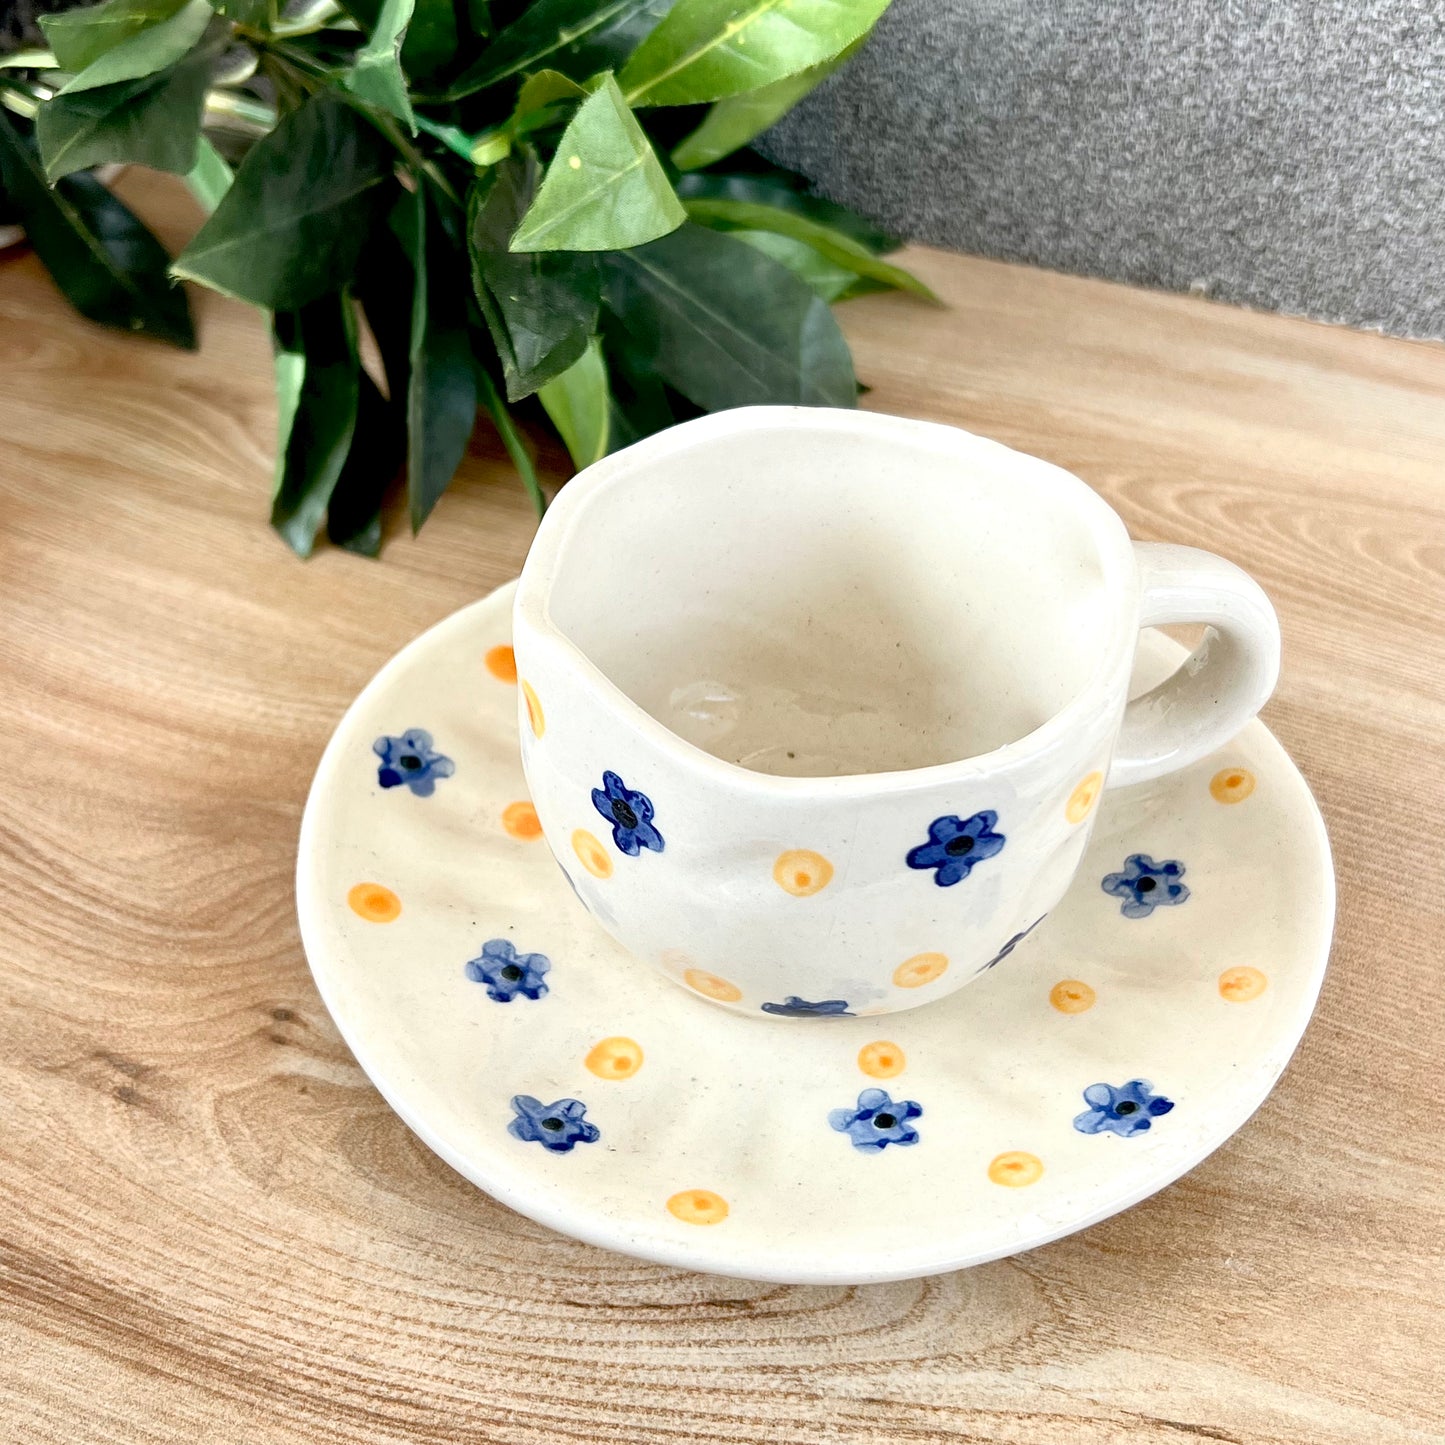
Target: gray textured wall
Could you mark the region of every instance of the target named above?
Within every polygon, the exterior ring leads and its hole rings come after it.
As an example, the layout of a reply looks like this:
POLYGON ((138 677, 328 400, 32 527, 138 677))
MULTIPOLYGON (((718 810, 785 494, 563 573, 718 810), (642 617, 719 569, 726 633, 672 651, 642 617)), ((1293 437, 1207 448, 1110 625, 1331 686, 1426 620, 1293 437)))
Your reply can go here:
POLYGON ((895 0, 868 48, 771 133, 764 146, 774 158, 808 172, 825 192, 918 239, 965 251, 1173 289, 1199 289, 1225 299, 1418 336, 1445 337, 1445 0, 917 0, 895 0))

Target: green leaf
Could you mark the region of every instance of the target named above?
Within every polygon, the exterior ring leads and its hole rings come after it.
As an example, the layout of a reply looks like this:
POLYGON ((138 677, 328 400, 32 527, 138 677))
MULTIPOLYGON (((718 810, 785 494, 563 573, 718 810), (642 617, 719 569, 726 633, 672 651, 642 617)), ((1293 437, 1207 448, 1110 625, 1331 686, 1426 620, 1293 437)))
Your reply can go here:
POLYGON ((850 407, 856 403, 856 384, 848 348, 827 305, 789 271, 756 250, 725 235, 690 224, 648 246, 607 256, 604 261, 604 300, 628 333, 636 354, 689 400, 711 411, 754 404, 782 403, 850 407))
POLYGON ((485 369, 479 366, 477 370, 478 389, 483 405, 488 412, 540 516, 545 512, 547 503, 539 481, 531 455, 491 377, 485 369))
POLYGON ((765 86, 831 59, 870 31, 890 0, 681 0, 639 47, 618 77, 631 105, 686 105, 717 100, 765 86))
POLYGON ((376 25, 366 43, 356 54, 352 68, 344 74, 343 83, 353 94, 404 121, 414 135, 417 129, 400 60, 403 41, 413 14, 414 0, 384 0, 376 25))
POLYGON ((676 194, 686 202, 701 199, 725 199, 771 206, 792 211, 848 236, 875 255, 897 250, 901 244, 899 240, 846 208, 808 193, 806 178, 779 167, 766 172, 725 175, 690 172, 679 177, 675 183, 676 194))
POLYGON ((554 104, 584 98, 588 93, 584 86, 556 70, 542 69, 528 76, 520 89, 511 119, 513 125, 554 104))
POLYGON ((62 69, 78 74, 105 52, 130 37, 172 16, 185 4, 187 0, 107 0, 103 4, 40 17, 39 24, 62 69))
POLYGON ((690 219, 721 230, 740 229, 773 231, 812 246, 820 255, 840 266, 894 288, 908 291, 937 302, 936 294, 923 282, 901 268, 881 259, 855 240, 797 212, 769 205, 726 199, 694 199, 685 203, 690 219))
POLYGON ((423 77, 429 76, 451 63, 458 46, 457 18, 451 0, 415 0, 415 8, 401 53, 401 64, 408 75, 423 77))
POLYGON ((143 332, 189 349, 196 345, 186 294, 168 278, 168 254, 137 217, 92 176, 64 178, 53 190, 47 184, 35 152, 0 111, 0 183, 22 218, 30 243, 58 286, 81 314, 97 322, 129 332, 143 332))
POLYGON ((844 297, 858 281, 857 274, 838 266, 805 243, 775 232, 738 230, 728 232, 732 237, 747 244, 785 266, 827 302, 832 303, 844 297))
POLYGON ((293 311, 277 312, 273 322, 280 429, 271 523, 300 557, 310 555, 334 489, 345 464, 356 423, 359 387, 354 318, 349 297, 336 291, 293 311))
POLYGON ((464 97, 513 75, 525 73, 546 65, 578 80, 621 64, 667 13, 675 0, 536 0, 516 21, 499 32, 480 59, 450 85, 442 98, 452 100, 464 97))
POLYGON ((394 156, 375 130, 342 101, 324 92, 284 118, 249 151, 220 205, 175 263, 174 271, 230 295, 275 310, 294 310, 349 281, 367 233, 390 196, 380 183, 390 175, 394 156))
POLYGON ((326 523, 328 540, 348 550, 375 558, 381 550, 381 511, 386 493, 397 477, 406 450, 403 423, 364 370, 358 373, 358 394, 356 419, 346 458, 328 501, 326 523))
POLYGON ((536 192, 537 164, 531 153, 512 155, 493 171, 489 187, 474 185, 469 202, 469 241, 475 294, 500 359, 508 398, 518 401, 577 360, 597 326, 600 280, 594 255, 565 252, 511 254, 507 244, 536 192))
POLYGON ((216 12, 237 24, 260 30, 269 30, 275 22, 282 6, 279 0, 266 0, 210 0, 216 12))
POLYGON ((100 54, 57 93, 63 96, 72 96, 80 92, 152 76, 177 62, 192 50, 213 20, 215 14, 205 0, 187 0, 178 11, 155 24, 131 34, 100 54))
POLYGON ((599 343, 594 339, 576 363, 539 389, 538 397, 566 445, 576 467, 581 470, 607 454, 609 447, 609 424, 610 398, 606 366, 599 343))
POLYGON ((209 216, 232 185, 234 177, 230 166, 209 140, 202 136, 198 138, 195 164, 185 176, 187 186, 209 216))
POLYGON ((580 107, 562 135, 556 154, 532 204, 509 246, 514 252, 619 250, 649 242, 681 225, 686 216, 648 139, 624 101, 614 78, 609 74, 580 107))

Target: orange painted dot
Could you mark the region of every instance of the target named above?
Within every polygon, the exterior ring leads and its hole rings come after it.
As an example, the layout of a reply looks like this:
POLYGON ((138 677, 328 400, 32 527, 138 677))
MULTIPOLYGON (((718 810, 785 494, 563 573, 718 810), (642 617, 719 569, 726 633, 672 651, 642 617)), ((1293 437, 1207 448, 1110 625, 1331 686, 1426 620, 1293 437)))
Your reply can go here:
POLYGON ((394 892, 380 884, 370 883, 360 883, 351 888, 348 894, 348 904, 355 913, 362 918, 375 923, 385 923, 393 921, 400 915, 402 908, 400 900, 394 892))
POLYGON ((1096 990, 1088 984, 1079 980, 1070 979, 1057 982, 1050 991, 1049 1000, 1053 1007, 1059 1011, 1068 1014, 1078 1014, 1086 1011, 1093 1007, 1096 1001, 1096 990))
POLYGON ((539 700, 534 690, 528 682, 522 680, 520 684, 523 694, 530 726, 535 736, 540 739, 544 734, 546 726, 545 716, 539 700))
POLYGON ((485 665, 494 678, 505 683, 516 684, 518 679, 514 651, 510 645, 497 645, 488 650, 484 658, 485 665))
POLYGON ((1251 966, 1238 966, 1225 970, 1219 977, 1218 986, 1221 996, 1230 1002, 1247 1002, 1258 998, 1268 987, 1268 977, 1258 969, 1251 966))
POLYGON ((613 861, 603 845, 594 834, 579 828, 572 835, 571 841, 574 851, 588 872, 601 880, 610 877, 613 871, 613 861))
POLYGON ((604 1038, 591 1049, 584 1059, 585 1068, 600 1078, 620 1080, 632 1077, 641 1068, 643 1061, 643 1051, 634 1039, 621 1036, 604 1038))
POLYGON ((698 1225, 713 1225, 721 1222, 728 1216, 729 1207, 725 1199, 713 1191, 702 1189, 688 1189, 673 1195, 667 1201, 667 1208, 676 1218, 686 1223, 698 1225))
POLYGON ((1210 793, 1219 803, 1232 804, 1242 802, 1252 794, 1256 786, 1256 777, 1244 768, 1227 768, 1215 774, 1209 785, 1210 793))
POLYGON ((949 959, 941 953, 928 952, 916 955, 901 963, 893 972, 893 981, 896 986, 906 988, 920 987, 939 979, 949 966, 949 959))
POLYGON ((810 850, 796 849, 786 851, 777 857, 773 870, 774 879, 785 891, 796 896, 811 896, 822 890, 832 879, 834 872, 832 864, 820 854, 810 850))
POLYGON ((996 1156, 989 1165, 987 1171, 989 1179, 996 1184, 1011 1187, 1021 1187, 1034 1184, 1042 1177, 1044 1166, 1038 1156, 1022 1151, 1009 1151, 996 1156))
POLYGON ((865 1045, 860 1051, 857 1058, 859 1068, 870 1077, 881 1078, 892 1078, 901 1073, 906 1065, 906 1057, 902 1049, 890 1041, 879 1040, 865 1045))
POLYGON ((541 836, 542 832, 541 826, 533 804, 528 801, 519 801, 508 805, 502 812, 502 824, 505 831, 514 838, 525 840, 532 840, 541 836))
POLYGON ((695 968, 688 968, 683 975, 684 982, 691 988, 702 995, 721 1002, 737 1002, 743 997, 742 990, 729 981, 709 972, 695 968))
POLYGON ((1066 805, 1066 817, 1071 824, 1081 823, 1093 809, 1103 788, 1104 776, 1101 771, 1093 771, 1080 781, 1071 795, 1066 805))

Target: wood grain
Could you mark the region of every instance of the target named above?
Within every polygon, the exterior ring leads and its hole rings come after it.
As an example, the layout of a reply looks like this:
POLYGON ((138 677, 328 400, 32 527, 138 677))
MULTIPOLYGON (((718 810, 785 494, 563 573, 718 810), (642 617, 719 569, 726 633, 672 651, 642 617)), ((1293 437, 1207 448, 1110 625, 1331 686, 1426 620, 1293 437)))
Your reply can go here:
MULTIPOLYGON (((1104 491, 1139 537, 1202 543, 1243 563, 1279 604, 1286 642, 1285 675, 1266 716, 1317 790, 1336 847, 1341 893, 1337 947, 1317 1018, 1277 1091, 1239 1136, 1170 1190, 1093 1230, 1009 1261, 927 1281, 862 1288, 781 1288, 679 1273, 582 1247, 510 1213, 448 1171, 383 1105, 340 1042, 309 981, 292 916, 296 829, 312 770, 343 708, 386 657, 430 624, 517 572, 534 525, 524 494, 485 435, 419 541, 395 534, 380 565, 333 551, 300 565, 265 527, 273 414, 266 339, 254 312, 199 292, 199 357, 102 331, 73 316, 28 254, 0 259, 0 328, 8 360, 0 398, 0 680, 6 741, 0 870, 0 1437, 36 1445, 154 1442, 572 1442, 973 1442, 1057 1445, 1445 1441, 1445 1111, 1440 1103, 1445 887, 1445 349, 919 250, 908 259, 949 300, 947 310, 873 297, 844 311, 873 408, 955 421, 1064 464, 1104 491)), ((123 189, 175 245, 196 220, 173 184, 133 172, 123 189)))

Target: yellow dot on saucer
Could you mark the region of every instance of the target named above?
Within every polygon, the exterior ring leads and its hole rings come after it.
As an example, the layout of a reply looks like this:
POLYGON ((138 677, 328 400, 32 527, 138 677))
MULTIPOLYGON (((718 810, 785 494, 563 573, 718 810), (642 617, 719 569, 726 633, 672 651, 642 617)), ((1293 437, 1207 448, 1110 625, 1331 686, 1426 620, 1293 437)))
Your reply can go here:
POLYGON ((989 1179, 997 1184, 1009 1187, 1021 1187, 1034 1184, 1041 1178, 1044 1171, 1043 1163, 1036 1155, 1022 1151, 1010 1151, 998 1155, 989 1164, 987 1172, 989 1179))
POLYGON ((613 861, 603 845, 595 835, 584 829, 577 829, 572 835, 571 841, 574 851, 588 872, 601 880, 610 877, 613 871, 613 861))
POLYGON ((618 1080, 630 1078, 641 1068, 643 1061, 643 1051, 636 1041, 627 1037, 616 1036, 603 1039, 592 1048, 584 1059, 585 1067, 599 1078, 618 1080))
POLYGON ((351 888, 347 897, 348 904, 357 915, 370 922, 385 923, 393 921, 400 915, 402 908, 400 900, 394 892, 382 885, 373 883, 360 883, 351 888))
POLYGON ((493 677, 505 683, 513 684, 517 682, 516 662, 513 648, 509 645, 497 645, 488 650, 484 658, 485 665, 493 677))
POLYGON ((520 801, 509 804, 502 812, 502 823, 504 830, 512 837, 524 840, 531 840, 540 837, 542 832, 541 826, 533 804, 528 801, 520 801))
POLYGON ((688 1189, 675 1194, 667 1200, 667 1208, 681 1222, 698 1225, 713 1225, 721 1222, 728 1216, 729 1207, 725 1199, 713 1191, 704 1189, 688 1189))
POLYGON ((1268 987, 1268 977, 1257 968, 1250 966, 1237 966, 1226 970, 1219 976, 1218 989, 1223 998, 1232 1002, 1247 1002, 1258 998, 1268 987))
POLYGON ((684 982, 695 991, 709 998, 722 1002, 737 1002, 743 997, 742 990, 729 981, 707 971, 695 968, 688 968, 683 975, 684 982))
POLYGON ((900 1047, 890 1041, 880 1040, 864 1045, 857 1057, 858 1066, 866 1075, 876 1078, 891 1078, 900 1074, 906 1066, 906 1056, 900 1047))
POLYGON ((1215 774, 1209 784, 1210 793, 1221 804, 1234 804, 1244 801, 1252 794, 1256 786, 1256 778, 1249 770, 1238 767, 1224 769, 1215 774))
POLYGON ((920 987, 939 979, 949 966, 949 959, 941 953, 929 952, 912 956, 899 965, 893 973, 893 982, 897 987, 912 988, 920 987))
POLYGON ((773 878, 786 892, 801 897, 812 896, 826 887, 833 877, 833 865, 819 853, 804 848, 784 851, 776 860, 773 869, 773 878))
POLYGON ((1102 772, 1097 770, 1090 773, 1080 781, 1072 793, 1066 805, 1066 817, 1070 824, 1078 824, 1085 820, 1094 807, 1103 788, 1104 776, 1102 772))
POLYGON ((1093 1007, 1096 1001, 1096 990, 1087 983, 1079 980, 1069 979, 1056 983, 1050 991, 1049 1000, 1052 1006, 1062 1013, 1071 1014, 1083 1013, 1093 1007))
POLYGON ((568 160, 568 165, 571 170, 580 170, 582 163, 580 156, 572 155, 568 160))
POLYGON ((535 736, 540 739, 544 735, 546 724, 545 717, 542 707, 535 691, 527 681, 522 680, 520 684, 524 697, 529 724, 535 736))

